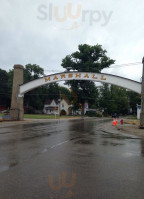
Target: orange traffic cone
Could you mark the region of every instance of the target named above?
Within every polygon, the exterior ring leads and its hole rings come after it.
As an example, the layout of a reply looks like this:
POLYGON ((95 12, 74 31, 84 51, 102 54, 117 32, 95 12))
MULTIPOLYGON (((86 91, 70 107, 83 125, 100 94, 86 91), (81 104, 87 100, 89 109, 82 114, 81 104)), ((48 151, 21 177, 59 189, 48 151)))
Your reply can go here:
POLYGON ((113 119, 113 125, 116 126, 116 119, 113 119))

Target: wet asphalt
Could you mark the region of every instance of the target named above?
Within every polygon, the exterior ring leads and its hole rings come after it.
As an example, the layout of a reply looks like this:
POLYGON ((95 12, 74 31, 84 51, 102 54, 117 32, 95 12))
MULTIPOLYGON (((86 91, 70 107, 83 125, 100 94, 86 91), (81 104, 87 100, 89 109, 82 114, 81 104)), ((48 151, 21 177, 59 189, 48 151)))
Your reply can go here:
POLYGON ((7 127, 0 127, 0 199, 64 199, 68 198, 85 199, 144 199, 144 140, 135 136, 121 134, 108 120, 100 119, 88 119, 86 120, 60 120, 45 122, 19 124, 15 126, 7 127))

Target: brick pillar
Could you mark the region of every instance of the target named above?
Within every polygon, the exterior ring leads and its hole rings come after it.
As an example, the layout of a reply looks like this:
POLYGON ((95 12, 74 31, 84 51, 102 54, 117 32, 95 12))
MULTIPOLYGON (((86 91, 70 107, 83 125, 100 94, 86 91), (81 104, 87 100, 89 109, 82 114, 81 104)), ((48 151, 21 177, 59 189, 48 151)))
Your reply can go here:
POLYGON ((142 80, 142 85, 141 98, 141 108, 140 121, 140 128, 143 129, 144 129, 144 57, 142 61, 143 65, 143 69, 142 80))
POLYGON ((20 97, 18 96, 19 92, 19 87, 22 83, 23 85, 23 73, 24 67, 21 65, 14 65, 13 83, 12 94, 11 102, 11 106, 10 113, 12 120, 23 120, 24 116, 23 118, 24 113, 23 106, 23 97, 20 97))

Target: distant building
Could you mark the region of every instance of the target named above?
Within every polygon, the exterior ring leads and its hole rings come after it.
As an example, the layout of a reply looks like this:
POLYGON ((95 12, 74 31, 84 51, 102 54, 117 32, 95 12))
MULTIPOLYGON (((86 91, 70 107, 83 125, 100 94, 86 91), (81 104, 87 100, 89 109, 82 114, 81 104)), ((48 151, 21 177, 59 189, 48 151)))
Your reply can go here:
POLYGON ((52 115, 56 114, 57 116, 59 113, 59 105, 58 100, 53 100, 55 99, 51 100, 46 100, 46 101, 44 105, 44 109, 43 110, 44 114, 52 115))
POLYGON ((66 115, 70 115, 72 114, 72 110, 71 109, 72 105, 70 103, 67 99, 63 99, 59 100, 51 99, 53 100, 46 100, 46 102, 45 102, 43 110, 44 114, 53 115, 61 115, 62 111, 64 114, 64 111, 66 115))

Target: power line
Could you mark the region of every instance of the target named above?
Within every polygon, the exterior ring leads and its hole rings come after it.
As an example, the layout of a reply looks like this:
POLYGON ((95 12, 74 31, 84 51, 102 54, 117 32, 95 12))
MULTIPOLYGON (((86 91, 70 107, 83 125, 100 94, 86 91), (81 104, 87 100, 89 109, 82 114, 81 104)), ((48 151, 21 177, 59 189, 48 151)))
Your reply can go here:
MULTIPOLYGON (((140 65, 143 63, 139 62, 133 62, 135 63, 131 63, 123 64, 113 65, 107 68, 103 68, 106 69, 118 67, 124 67, 131 66, 129 67, 133 66, 140 65)), ((62 68, 60 71, 60 69, 58 70, 47 70, 49 69, 43 71, 56 72, 61 72, 59 71, 63 72, 62 68)))
MULTIPOLYGON (((121 67, 134 66, 143 64, 140 62, 135 62, 133 63, 119 64, 110 66, 110 67, 104 69, 114 68, 117 67, 121 67)), ((56 69, 50 70, 46 69, 43 71, 54 72, 63 72, 63 70, 61 69, 56 69)))
POLYGON ((140 65, 143 63, 139 62, 134 62, 136 63, 130 63, 126 64, 116 65, 110 66, 110 68, 120 67, 124 67, 131 66, 129 67, 133 66, 140 65))
MULTIPOLYGON (((103 68, 103 70, 106 69, 116 68, 123 67, 130 67, 140 65, 143 63, 139 62, 133 62, 135 63, 130 63, 117 65, 113 65, 109 67, 105 68, 103 68)), ((65 72, 61 69, 62 70, 58 69, 60 70, 45 70, 43 71, 54 72, 65 72)), ((0 85, 6 85, 11 86, 11 84, 6 82, 0 81, 0 85)))

